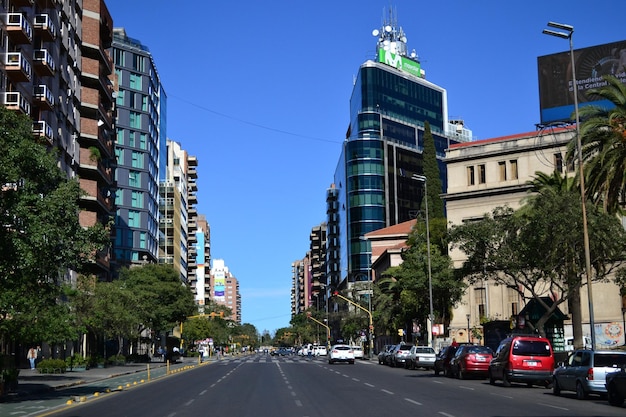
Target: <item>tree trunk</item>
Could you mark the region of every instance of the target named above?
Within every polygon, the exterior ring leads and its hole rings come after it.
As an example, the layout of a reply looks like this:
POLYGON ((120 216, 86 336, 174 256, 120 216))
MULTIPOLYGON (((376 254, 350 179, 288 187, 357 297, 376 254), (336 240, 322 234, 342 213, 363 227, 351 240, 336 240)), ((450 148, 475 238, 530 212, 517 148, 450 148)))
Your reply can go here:
POLYGON ((579 349, 584 347, 582 325, 582 320, 580 292, 580 286, 578 286, 571 291, 568 301, 568 305, 571 316, 572 321, 573 341, 573 345, 574 349, 579 349))

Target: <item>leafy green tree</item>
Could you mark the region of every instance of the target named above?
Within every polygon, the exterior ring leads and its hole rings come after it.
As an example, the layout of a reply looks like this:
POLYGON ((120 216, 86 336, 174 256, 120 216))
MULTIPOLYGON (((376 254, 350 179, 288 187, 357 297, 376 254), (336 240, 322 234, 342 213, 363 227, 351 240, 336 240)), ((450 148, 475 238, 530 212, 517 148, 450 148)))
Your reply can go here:
POLYGON ((436 151, 434 139, 429 122, 425 120, 424 127, 424 139, 423 162, 423 170, 424 174, 427 178, 428 184, 428 207, 430 219, 445 218, 444 202, 439 195, 444 191, 441 179, 439 166, 436 155, 436 151))
MULTIPOLYGON (((573 192, 541 192, 529 199, 525 206, 516 212, 509 208, 499 207, 479 221, 456 225, 450 230, 451 242, 468 255, 461 272, 470 284, 483 279, 491 279, 497 284, 517 289, 522 297, 535 300, 544 307, 545 313, 535 325, 538 332, 545 335, 544 324, 560 304, 566 301, 577 288, 584 284, 585 262, 583 250, 581 204, 579 195, 573 192), (550 295, 554 301, 549 305, 542 300, 544 295, 550 295)), ((621 263, 626 237, 624 229, 614 216, 603 213, 589 205, 588 217, 594 281, 604 280, 621 263)))
POLYGON ((137 297, 137 303, 134 309, 137 313, 139 319, 136 323, 142 327, 138 331, 149 328, 157 332, 168 331, 177 326, 189 316, 193 315, 197 310, 192 293, 188 286, 182 283, 177 272, 169 265, 148 264, 137 267, 127 268, 120 271, 120 279, 126 289, 132 292, 137 297))
POLYGON ((76 333, 75 325, 67 307, 61 306, 62 285, 66 280, 68 269, 81 271, 94 260, 94 254, 108 244, 108 233, 102 225, 84 229, 79 222, 79 201, 83 193, 76 179, 69 179, 57 166, 56 154, 37 142, 32 134, 32 122, 28 117, 0 108, 0 171, 0 334, 13 340, 28 342, 53 342, 76 333))
MULTIPOLYGON (((595 105, 585 106, 580 109, 580 118, 582 122, 580 127, 586 191, 587 197, 610 213, 621 213, 626 187, 626 135, 626 87, 618 78, 611 76, 605 76, 608 85, 590 91, 589 94, 609 101, 616 106, 610 109, 595 105)), ((573 160, 577 149, 577 142, 575 137, 568 147, 568 158, 573 160)))

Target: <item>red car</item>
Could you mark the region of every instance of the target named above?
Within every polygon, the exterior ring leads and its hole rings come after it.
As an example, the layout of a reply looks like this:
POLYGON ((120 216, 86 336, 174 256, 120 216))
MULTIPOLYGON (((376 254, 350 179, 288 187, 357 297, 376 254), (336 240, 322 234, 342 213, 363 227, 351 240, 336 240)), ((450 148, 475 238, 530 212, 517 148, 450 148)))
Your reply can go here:
POLYGON ((485 346, 463 345, 458 348, 454 356, 450 361, 450 374, 460 379, 464 379, 471 375, 479 376, 485 378, 488 376, 489 365, 491 360, 493 359, 493 352, 491 348, 485 346))

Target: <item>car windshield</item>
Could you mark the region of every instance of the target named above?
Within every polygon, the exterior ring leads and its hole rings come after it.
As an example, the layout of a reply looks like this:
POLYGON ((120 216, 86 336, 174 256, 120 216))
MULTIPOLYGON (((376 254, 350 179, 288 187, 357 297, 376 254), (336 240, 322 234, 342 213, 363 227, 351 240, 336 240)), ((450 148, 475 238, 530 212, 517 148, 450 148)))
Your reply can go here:
POLYGON ((548 343, 544 341, 538 340, 516 340, 513 346, 512 352, 514 355, 531 356, 529 355, 538 356, 550 356, 550 348, 548 343))
POLYGON ((603 354, 596 353, 594 359, 594 365, 597 367, 606 367, 619 368, 626 365, 626 355, 614 354, 607 354, 601 353, 603 354))
POLYGON ((412 346, 410 345, 403 345, 398 348, 398 351, 406 351, 410 350, 412 346))
POLYGON ((417 353, 427 353, 434 354, 435 352, 433 348, 427 347, 419 347, 414 351, 417 353))
POLYGON ((352 349, 348 346, 336 346, 332 349, 337 350, 349 350, 352 349))

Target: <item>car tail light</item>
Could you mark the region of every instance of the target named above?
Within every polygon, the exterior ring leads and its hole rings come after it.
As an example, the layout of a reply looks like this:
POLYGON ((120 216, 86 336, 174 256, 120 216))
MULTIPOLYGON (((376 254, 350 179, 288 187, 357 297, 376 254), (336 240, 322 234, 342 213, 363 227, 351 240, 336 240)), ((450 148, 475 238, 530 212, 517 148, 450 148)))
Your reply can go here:
POLYGON ((476 355, 472 354, 471 354, 467 356, 467 362, 476 362, 476 355))
POLYGON ((594 380, 594 373, 593 368, 590 368, 587 373, 587 379, 591 381, 592 380, 594 380))

